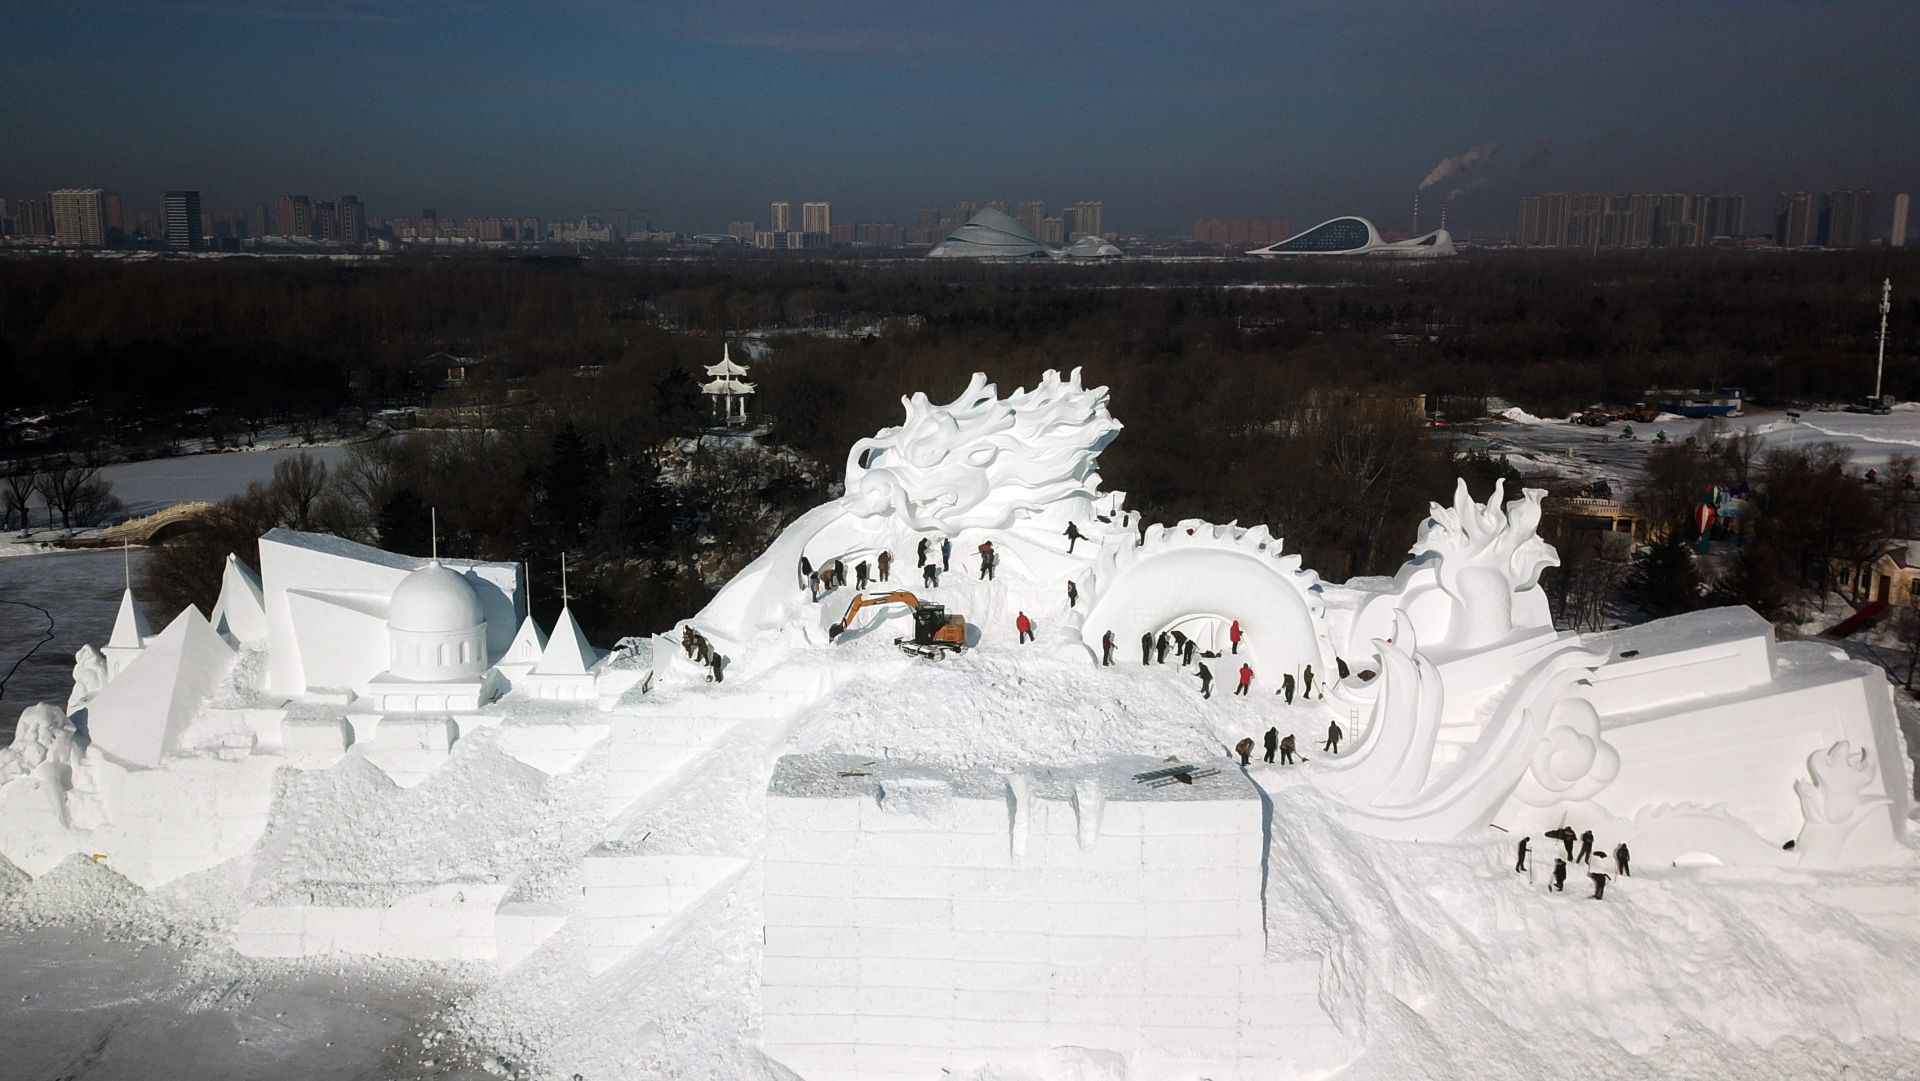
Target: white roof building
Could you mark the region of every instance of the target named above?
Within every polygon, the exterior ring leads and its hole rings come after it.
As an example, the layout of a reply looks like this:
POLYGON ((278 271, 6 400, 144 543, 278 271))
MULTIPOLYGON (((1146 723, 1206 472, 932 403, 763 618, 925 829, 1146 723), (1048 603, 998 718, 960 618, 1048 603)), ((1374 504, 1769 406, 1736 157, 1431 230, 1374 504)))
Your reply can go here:
POLYGON ((1056 254, 1016 220, 1001 211, 989 207, 980 211, 929 251, 928 258, 958 258, 986 260, 1012 260, 1042 258, 1053 258, 1056 254))
POLYGON ((723 409, 727 424, 746 420, 746 399, 756 391, 755 384, 744 381, 749 371, 746 367, 731 360, 729 347, 723 343, 723 361, 705 368, 708 381, 702 385, 702 391, 714 400, 716 413, 723 409), (737 415, 735 409, 736 401, 738 405, 737 415))
POLYGON ((1344 216, 1331 219, 1286 239, 1245 253, 1260 257, 1323 256, 1349 256, 1358 255, 1419 258, 1457 255, 1450 233, 1443 229, 1402 241, 1386 242, 1370 220, 1355 216, 1344 216))

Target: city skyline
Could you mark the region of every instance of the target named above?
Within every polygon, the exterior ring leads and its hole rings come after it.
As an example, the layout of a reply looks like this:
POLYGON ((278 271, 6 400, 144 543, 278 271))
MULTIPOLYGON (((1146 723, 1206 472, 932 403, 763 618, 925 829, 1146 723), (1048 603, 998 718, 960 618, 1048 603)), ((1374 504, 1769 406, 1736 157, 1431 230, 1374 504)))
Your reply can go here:
POLYGON ((591 207, 636 206, 683 230, 717 229, 789 193, 815 192, 850 219, 909 222, 915 210, 993 194, 1055 203, 1091 191, 1126 213, 1106 229, 1182 234, 1199 218, 1287 214, 1298 222, 1352 212, 1398 223, 1433 162, 1487 147, 1475 189, 1456 199, 1451 218, 1465 228, 1510 231, 1516 198, 1538 190, 1705 191, 1909 190, 1920 176, 1920 119, 1898 102, 1920 99, 1920 70, 1899 47, 1920 25, 1911 4, 1705 2, 1659 13, 1660 33, 1648 33, 1636 5, 1577 15, 1501 0, 1416 12, 1399 5, 1299 3, 1195 13, 1137 9, 1076 20, 1072 42, 1008 31, 1045 13, 993 4, 938 18, 923 6, 831 3, 802 12, 759 2, 640 14, 584 2, 543 13, 334 2, 312 7, 242 0, 218 7, 113 5, 106 14, 35 8, 8 21, 14 60, 0 76, 0 114, 17 150, 0 163, 0 191, 17 196, 85 185, 123 192, 201 191, 208 206, 252 207, 291 191, 354 191, 373 207, 458 206, 463 212, 573 219, 591 207), (1755 64, 1751 57, 1786 19, 1795 21, 1794 54, 1755 64))

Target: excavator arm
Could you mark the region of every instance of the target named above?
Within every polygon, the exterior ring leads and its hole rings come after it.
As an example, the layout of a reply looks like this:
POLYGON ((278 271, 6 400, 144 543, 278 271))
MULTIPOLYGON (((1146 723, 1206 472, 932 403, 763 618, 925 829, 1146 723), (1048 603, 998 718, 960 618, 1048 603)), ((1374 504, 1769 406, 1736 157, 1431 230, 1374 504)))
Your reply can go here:
POLYGON ((907 591, 893 591, 883 594, 856 594, 849 605, 842 619, 829 629, 829 640, 836 639, 850 627, 858 614, 865 608, 892 603, 902 603, 915 610, 920 609, 921 603, 915 595, 907 591))

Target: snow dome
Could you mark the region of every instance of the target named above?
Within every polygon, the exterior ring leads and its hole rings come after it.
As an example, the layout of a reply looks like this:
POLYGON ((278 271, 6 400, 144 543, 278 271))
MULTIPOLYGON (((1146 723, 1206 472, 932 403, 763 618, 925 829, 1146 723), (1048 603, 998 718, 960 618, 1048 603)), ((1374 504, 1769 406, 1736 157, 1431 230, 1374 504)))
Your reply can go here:
POLYGON ((481 674, 487 666, 485 614, 474 591, 463 575, 434 562, 407 575, 393 592, 389 606, 390 669, 393 674, 410 680, 433 681, 481 674))

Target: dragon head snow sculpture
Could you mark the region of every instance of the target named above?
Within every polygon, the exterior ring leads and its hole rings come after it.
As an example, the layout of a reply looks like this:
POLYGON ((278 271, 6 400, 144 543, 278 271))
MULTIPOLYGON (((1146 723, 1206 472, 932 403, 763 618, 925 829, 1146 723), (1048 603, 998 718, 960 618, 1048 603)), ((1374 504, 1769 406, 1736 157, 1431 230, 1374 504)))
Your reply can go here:
POLYGON ((1504 480, 1497 481, 1485 504, 1474 502, 1464 479, 1458 480, 1452 508, 1434 503, 1411 552, 1416 557, 1435 555, 1438 585, 1451 598, 1453 611, 1447 636, 1449 646, 1478 647, 1498 641, 1513 629, 1513 594, 1534 587, 1542 570, 1560 564, 1555 549, 1537 536, 1545 490, 1525 489, 1520 499, 1503 504, 1504 480))
POLYGON ((1071 497, 1090 498, 1098 492, 1097 456, 1122 426, 1108 414, 1106 388, 1083 388, 1077 367, 1065 378, 1050 369, 1033 390, 1019 389, 1003 399, 984 373, 976 373, 964 393, 945 406, 934 405, 923 392, 903 399, 906 422, 855 443, 848 460, 845 503, 852 513, 865 518, 894 513, 913 529, 954 533, 967 528, 1007 528, 1021 515, 1071 497))

